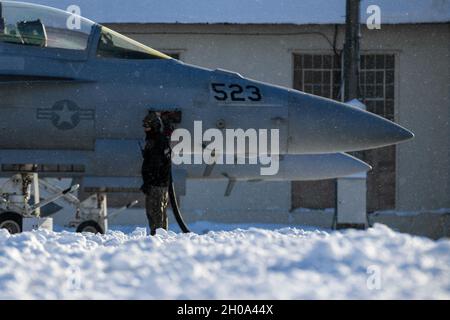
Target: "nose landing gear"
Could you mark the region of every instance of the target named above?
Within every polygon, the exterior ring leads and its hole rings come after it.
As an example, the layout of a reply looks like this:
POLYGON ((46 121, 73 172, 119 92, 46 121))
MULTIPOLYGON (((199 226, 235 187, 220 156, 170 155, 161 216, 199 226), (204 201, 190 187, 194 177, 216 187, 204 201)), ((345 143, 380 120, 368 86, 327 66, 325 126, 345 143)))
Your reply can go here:
POLYGON ((52 230, 53 228, 53 222, 51 218, 42 218, 40 215, 40 208, 64 196, 77 190, 79 186, 75 185, 65 190, 60 190, 42 201, 39 195, 39 183, 38 174, 33 171, 33 166, 29 166, 28 170, 14 175, 0 186, 0 229, 5 229, 11 234, 16 234, 25 231, 37 230, 38 228, 52 230), (34 204, 30 204, 31 188, 33 184, 34 204))
POLYGON ((0 229, 5 229, 11 234, 16 234, 22 232, 22 217, 19 213, 13 212, 3 212, 5 213, 0 213, 0 229))
POLYGON ((92 220, 87 220, 89 221, 85 221, 79 224, 76 230, 76 232, 80 233, 87 232, 96 234, 97 233, 103 234, 106 232, 105 231, 97 222, 92 220))

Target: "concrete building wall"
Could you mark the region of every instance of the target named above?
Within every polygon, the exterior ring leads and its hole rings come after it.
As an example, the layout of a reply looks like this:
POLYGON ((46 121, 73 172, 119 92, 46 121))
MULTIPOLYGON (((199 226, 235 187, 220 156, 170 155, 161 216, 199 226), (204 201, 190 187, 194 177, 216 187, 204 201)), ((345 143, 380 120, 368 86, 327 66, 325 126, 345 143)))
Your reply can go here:
MULTIPOLYGON (((450 24, 425 24, 421 25, 383 25, 381 30, 368 30, 362 26, 362 51, 370 53, 394 53, 396 57, 396 122, 412 130, 416 135, 415 139, 399 146, 397 152, 396 202, 397 210, 431 210, 441 208, 450 208, 450 140, 449 117, 450 95, 450 24)), ((247 77, 289 87, 293 85, 293 62, 292 53, 297 52, 330 53, 334 34, 334 26, 248 25, 163 25, 141 24, 139 25, 109 25, 110 27, 154 48, 168 52, 180 53, 182 61, 210 68, 222 68, 236 71, 247 77)), ((337 47, 342 48, 344 32, 343 26, 339 26, 337 41, 337 47)))

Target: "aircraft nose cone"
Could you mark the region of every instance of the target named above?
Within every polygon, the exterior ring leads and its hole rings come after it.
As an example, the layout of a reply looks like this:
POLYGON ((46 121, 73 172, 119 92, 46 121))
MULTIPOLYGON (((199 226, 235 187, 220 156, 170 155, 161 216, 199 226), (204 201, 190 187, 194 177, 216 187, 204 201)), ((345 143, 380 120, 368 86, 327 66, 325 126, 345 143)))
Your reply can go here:
POLYGON ((298 93, 292 100, 289 110, 289 153, 322 153, 345 152, 377 148, 402 142, 413 138, 414 136, 412 132, 386 119, 372 113, 341 103, 328 99, 306 94, 298 93))
POLYGON ((371 166, 365 162, 355 157, 348 154, 342 153, 340 154, 339 154, 342 165, 346 164, 347 172, 348 170, 347 175, 366 172, 372 170, 372 166, 371 166))
POLYGON ((359 139, 362 144, 366 144, 366 146, 362 145, 363 149, 387 146, 403 142, 413 138, 414 134, 405 128, 391 121, 372 113, 357 109, 355 113, 352 116, 355 122, 352 126, 356 126, 360 136, 359 139))
POLYGON ((392 137, 393 143, 397 143, 406 141, 414 138, 414 133, 407 129, 397 124, 391 122, 391 126, 395 128, 392 133, 392 137))

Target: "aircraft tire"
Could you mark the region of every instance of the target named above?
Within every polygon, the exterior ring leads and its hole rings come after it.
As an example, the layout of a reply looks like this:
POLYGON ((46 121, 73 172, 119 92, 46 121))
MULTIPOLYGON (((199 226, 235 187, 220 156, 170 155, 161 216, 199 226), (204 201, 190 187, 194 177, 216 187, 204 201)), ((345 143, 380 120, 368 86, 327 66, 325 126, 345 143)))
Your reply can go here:
POLYGON ((23 220, 21 215, 15 212, 5 212, 0 214, 0 229, 6 229, 11 234, 16 234, 22 232, 22 224, 23 220))
POLYGON ((98 223, 92 220, 88 220, 83 222, 77 227, 76 232, 81 233, 88 232, 92 233, 97 234, 97 233, 104 234, 104 231, 98 223))

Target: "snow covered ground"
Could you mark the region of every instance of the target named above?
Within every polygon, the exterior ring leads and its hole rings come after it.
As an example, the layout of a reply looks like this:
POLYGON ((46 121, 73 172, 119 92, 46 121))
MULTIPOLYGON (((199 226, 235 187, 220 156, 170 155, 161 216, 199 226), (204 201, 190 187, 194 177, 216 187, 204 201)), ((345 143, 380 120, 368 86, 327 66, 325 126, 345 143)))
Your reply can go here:
MULTIPOLYGON (((243 299, 290 299, 361 298, 365 299, 394 298, 450 298, 450 240, 433 241, 429 239, 397 233, 382 225, 378 225, 367 231, 350 231, 336 232, 299 228, 281 228, 277 226, 242 229, 229 226, 226 231, 210 231, 204 234, 182 234, 160 231, 156 237, 146 236, 146 229, 111 231, 106 235, 78 234, 66 231, 57 232, 37 231, 12 236, 4 230, 0 230, 0 298, 7 299, 109 299, 243 299)), ((224 225, 195 224, 193 229, 199 232, 210 230, 224 229, 224 225)))

